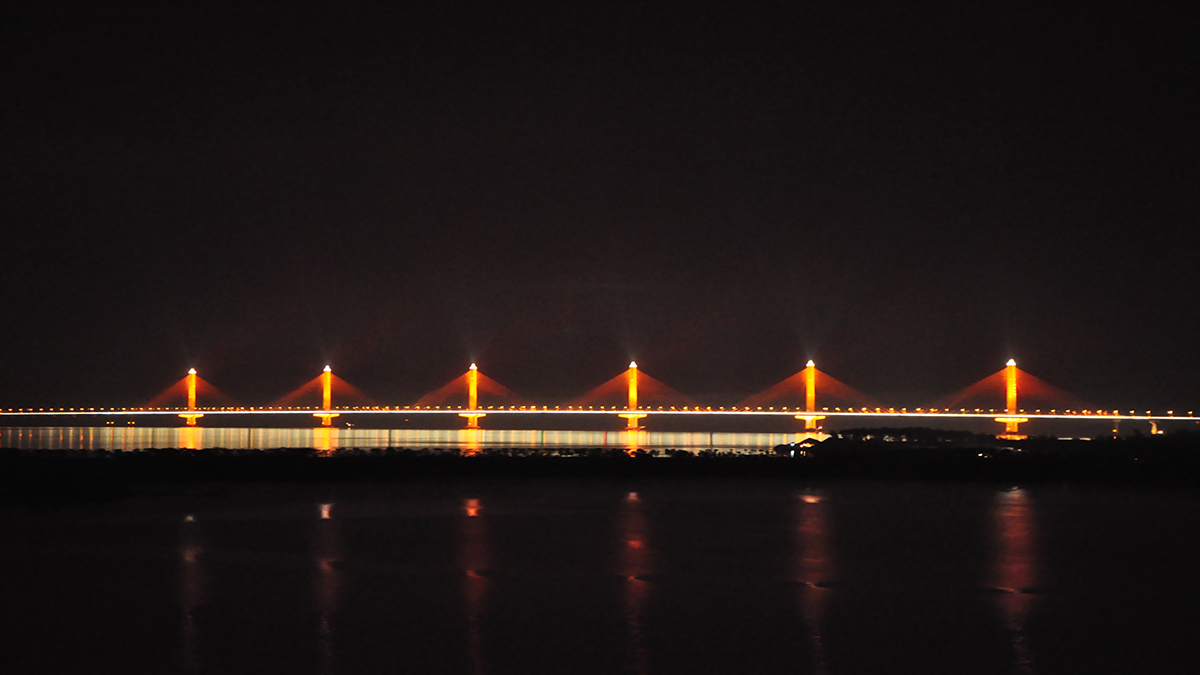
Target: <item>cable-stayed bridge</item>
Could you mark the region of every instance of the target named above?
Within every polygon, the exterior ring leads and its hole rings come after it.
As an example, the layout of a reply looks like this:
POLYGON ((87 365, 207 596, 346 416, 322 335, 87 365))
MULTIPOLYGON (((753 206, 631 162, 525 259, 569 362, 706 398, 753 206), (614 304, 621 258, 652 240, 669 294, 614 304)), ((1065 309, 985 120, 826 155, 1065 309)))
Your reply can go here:
MULTIPOLYGON (((631 363, 625 372, 576 400, 562 405, 540 405, 526 401, 506 403, 502 400, 517 398, 502 386, 483 375, 473 363, 466 373, 412 405, 334 405, 335 380, 353 391, 326 366, 321 375, 274 406, 200 405, 198 392, 204 387, 215 392, 193 369, 167 392, 180 388, 182 406, 157 405, 108 408, 14 408, 0 410, 0 420, 45 422, 69 416, 134 419, 158 422, 181 418, 187 426, 196 426, 203 417, 258 416, 299 416, 318 419, 321 426, 332 426, 334 418, 350 419, 364 415, 451 416, 464 418, 466 428, 479 428, 482 417, 527 416, 568 421, 572 419, 614 417, 624 420, 626 430, 645 429, 649 420, 672 418, 685 420, 751 418, 768 419, 789 418, 802 422, 805 433, 821 434, 824 420, 861 420, 865 423, 912 426, 950 420, 989 420, 1005 425, 1001 438, 1022 438, 1020 425, 1034 420, 1105 421, 1116 427, 1122 422, 1148 422, 1152 433, 1159 433, 1158 425, 1167 421, 1200 422, 1193 411, 1161 412, 1074 407, 1028 408, 1020 406, 1022 395, 1058 391, 1020 369, 1012 359, 1003 369, 967 388, 948 403, 928 408, 899 408, 876 405, 856 405, 870 400, 815 367, 811 360, 803 370, 736 406, 710 406, 698 403, 639 371, 636 363, 631 363), (294 406, 295 395, 309 389, 320 391, 320 405, 294 406), (1003 393, 1003 407, 969 407, 960 403, 992 396, 998 404, 1003 393), (493 404, 481 403, 481 381, 486 393, 495 394, 493 404), (838 405, 821 405, 828 394, 838 405)), ((1058 395, 1046 401, 1052 404, 1055 398, 1068 406, 1070 397, 1058 395)))

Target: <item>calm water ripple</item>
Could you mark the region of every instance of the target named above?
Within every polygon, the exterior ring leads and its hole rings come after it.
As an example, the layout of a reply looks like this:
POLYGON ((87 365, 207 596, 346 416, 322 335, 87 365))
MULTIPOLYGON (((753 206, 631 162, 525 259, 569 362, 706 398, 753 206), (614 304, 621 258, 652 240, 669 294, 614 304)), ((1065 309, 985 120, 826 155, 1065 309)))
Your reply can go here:
POLYGON ((6 580, 1 613, 11 628, 0 638, 8 672, 391 673, 957 673, 1184 672, 1200 655, 1196 646, 1200 501, 1191 492, 1130 489, 850 483, 799 485, 779 481, 631 479, 393 485, 239 485, 201 491, 185 487, 113 503, 0 509, 0 567, 6 580))
POLYGON ((197 449, 220 448, 239 450, 290 448, 314 448, 325 450, 344 448, 450 448, 470 451, 493 448, 589 448, 612 447, 747 450, 762 450, 805 439, 805 433, 769 433, 519 430, 461 429, 453 430, 326 428, 238 428, 104 426, 100 427, 0 427, 0 447, 26 449, 122 450, 129 451, 152 448, 174 448, 197 449))

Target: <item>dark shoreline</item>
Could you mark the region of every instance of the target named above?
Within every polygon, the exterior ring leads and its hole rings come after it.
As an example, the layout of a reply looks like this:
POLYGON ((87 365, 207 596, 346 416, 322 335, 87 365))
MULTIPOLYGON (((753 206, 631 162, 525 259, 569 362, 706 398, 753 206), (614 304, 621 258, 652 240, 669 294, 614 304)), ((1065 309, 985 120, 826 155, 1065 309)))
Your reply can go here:
POLYGON ((313 449, 245 450, 201 450, 151 449, 132 452, 0 449, 0 503, 10 504, 121 499, 153 484, 260 483, 396 483, 451 480, 535 480, 543 478, 610 479, 643 478, 756 478, 799 481, 836 480, 975 482, 1006 484, 1052 483, 1182 487, 1200 487, 1200 434, 1177 433, 1165 436, 1084 441, 1047 439, 1013 441, 961 438, 951 442, 896 442, 858 437, 837 437, 809 447, 784 445, 760 454, 707 451, 698 453, 670 450, 628 452, 613 448, 513 450, 488 450, 466 457, 458 449, 342 449, 326 456, 313 449))

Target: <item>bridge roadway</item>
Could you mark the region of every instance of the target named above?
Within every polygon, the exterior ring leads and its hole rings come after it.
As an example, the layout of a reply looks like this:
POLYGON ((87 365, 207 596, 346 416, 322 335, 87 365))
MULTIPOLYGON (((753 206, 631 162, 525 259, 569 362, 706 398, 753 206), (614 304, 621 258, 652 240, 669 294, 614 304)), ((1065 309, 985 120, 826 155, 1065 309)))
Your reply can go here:
POLYGON ((322 408, 222 407, 172 408, 68 408, 10 409, 0 410, 0 418, 37 418, 79 416, 157 417, 199 413, 204 416, 231 415, 307 415, 335 413, 340 416, 361 415, 458 415, 462 413, 482 413, 486 415, 598 416, 635 412, 651 417, 790 417, 802 419, 807 417, 915 420, 946 419, 988 419, 1018 416, 1027 420, 1122 421, 1160 422, 1165 421, 1200 421, 1192 412, 1177 415, 1172 411, 1162 414, 1091 410, 1075 411, 1028 412, 1019 410, 1013 413, 992 409, 930 410, 882 409, 804 411, 795 409, 725 408, 713 409, 709 407, 679 408, 650 407, 633 410, 618 407, 600 408, 565 408, 549 406, 484 407, 473 409, 463 407, 359 406, 322 408))

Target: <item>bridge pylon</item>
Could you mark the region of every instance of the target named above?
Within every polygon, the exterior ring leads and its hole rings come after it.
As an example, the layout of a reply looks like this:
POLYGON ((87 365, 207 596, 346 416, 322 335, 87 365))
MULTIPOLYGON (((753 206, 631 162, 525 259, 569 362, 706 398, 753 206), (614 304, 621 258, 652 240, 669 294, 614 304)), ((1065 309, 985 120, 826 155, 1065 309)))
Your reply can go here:
POLYGON ((816 368, 813 360, 809 360, 802 372, 805 385, 805 413, 794 415, 795 419, 804 420, 805 424, 805 430, 814 432, 820 429, 818 422, 826 417, 815 413, 816 401, 816 368))
POLYGON ((478 412, 478 369, 475 363, 472 363, 467 373, 468 395, 468 412, 463 413, 459 413, 459 416, 467 419, 467 429, 480 429, 478 419, 485 416, 485 413, 478 412))
POLYGON ((323 412, 313 413, 314 417, 321 418, 321 426, 332 426, 332 418, 340 416, 332 411, 332 373, 330 365, 326 365, 321 375, 322 395, 322 408, 323 412))
POLYGON ((1017 415, 1018 379, 1018 372, 1016 363, 1014 359, 1009 359, 1006 364, 1004 375, 1006 391, 1006 405, 1005 416, 995 418, 995 421, 1005 423, 1005 433, 999 437, 1008 440, 1020 440, 1028 437, 1020 433, 1018 425, 1029 421, 1027 417, 1022 417, 1017 415))
POLYGON ((627 430, 637 430, 641 428, 639 420, 648 416, 647 414, 639 411, 638 396, 638 370, 636 362, 631 362, 626 374, 628 386, 628 398, 627 411, 619 414, 618 416, 627 420, 627 430))
POLYGON ((197 394, 197 373, 194 368, 190 368, 186 377, 187 397, 187 413, 180 413, 178 417, 185 418, 187 426, 196 426, 196 420, 204 416, 202 413, 195 412, 196 408, 197 394))

